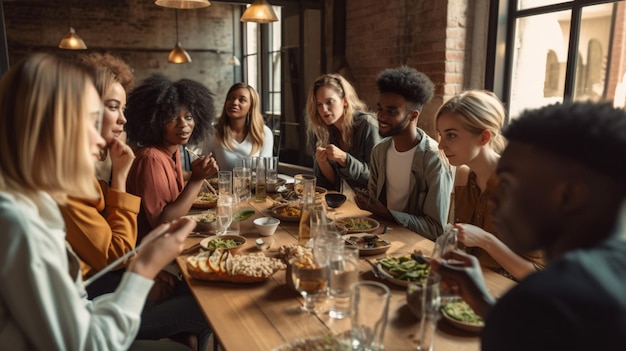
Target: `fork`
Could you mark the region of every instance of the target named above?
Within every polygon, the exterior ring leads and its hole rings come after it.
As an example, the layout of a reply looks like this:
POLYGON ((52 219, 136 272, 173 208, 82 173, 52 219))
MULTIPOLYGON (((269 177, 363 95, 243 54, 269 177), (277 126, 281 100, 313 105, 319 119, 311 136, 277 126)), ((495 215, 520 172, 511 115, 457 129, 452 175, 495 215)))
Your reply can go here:
MULTIPOLYGON (((207 186, 210 192, 211 192, 215 195, 217 195, 217 192, 210 183, 207 179, 203 179, 204 182, 207 186)), ((200 156, 189 148, 185 146, 185 150, 195 157, 198 158, 200 158, 200 156)), ((212 157, 212 153, 209 153, 208 157, 212 157)))
POLYGON ((380 266, 374 263, 369 259, 366 258, 365 261, 372 267, 374 276, 377 278, 382 279, 393 278, 393 277, 383 270, 382 270, 380 266))

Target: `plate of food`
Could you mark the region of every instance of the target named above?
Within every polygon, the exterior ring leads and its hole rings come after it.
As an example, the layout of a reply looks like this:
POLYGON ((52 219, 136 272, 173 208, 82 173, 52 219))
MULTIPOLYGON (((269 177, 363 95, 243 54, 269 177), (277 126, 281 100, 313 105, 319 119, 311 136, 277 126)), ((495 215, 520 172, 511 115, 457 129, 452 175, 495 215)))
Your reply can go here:
POLYGON ((292 222, 299 222, 301 215, 302 211, 300 206, 288 205, 284 205, 273 208, 271 212, 274 217, 280 219, 281 221, 292 222))
POLYGON ((390 256, 378 259, 377 262, 378 267, 390 276, 386 280, 393 284, 404 287, 408 286, 409 282, 414 282, 421 283, 425 281, 428 275, 429 267, 427 263, 419 263, 410 257, 409 255, 393 257, 390 256))
POLYGON ((208 209, 216 207, 218 198, 218 195, 208 192, 200 192, 197 196, 193 203, 192 207, 197 208, 204 209, 208 209))
POLYGON ((368 233, 373 231, 380 227, 380 223, 372 218, 366 217, 350 217, 348 218, 337 219, 336 223, 338 227, 343 227, 347 230, 347 234, 360 233, 368 233))
MULTIPOLYGON (((323 196, 327 193, 327 189, 319 186, 316 186, 315 189, 315 196, 323 196)), ((285 191, 295 191, 296 193, 300 193, 299 192, 294 190, 294 183, 286 183, 285 186, 285 191)))
POLYGON ((291 340, 272 349, 272 351, 296 351, 309 350, 314 351, 321 350, 319 351, 328 350, 341 350, 351 348, 347 345, 348 337, 337 336, 329 335, 320 336, 308 338, 303 338, 291 340))
POLYGON ((210 209, 206 211, 198 214, 185 216, 197 222, 196 226, 195 231, 200 232, 210 232, 215 230, 216 213, 210 209))
POLYGON ((359 255, 362 256, 375 255, 384 253, 391 247, 391 243, 389 241, 382 239, 376 235, 373 235, 369 233, 356 233, 342 236, 346 242, 359 248, 359 255))
POLYGON ((212 252, 218 249, 235 252, 239 250, 246 242, 246 238, 238 235, 223 235, 219 236, 215 235, 205 238, 200 241, 200 246, 210 252, 212 252))
POLYGON ((480 332, 484 326, 484 322, 482 318, 475 313, 472 309, 465 301, 458 299, 459 300, 454 300, 447 303, 441 308, 442 315, 449 323, 458 328, 466 331, 475 332, 480 332))
POLYGON ((236 255, 227 250, 218 249, 211 253, 207 252, 203 252, 196 255, 187 257, 186 265, 188 273, 192 278, 211 281, 218 281, 238 283, 252 283, 263 282, 273 275, 276 271, 287 268, 281 260, 265 256, 263 253, 254 253, 247 255, 236 255))

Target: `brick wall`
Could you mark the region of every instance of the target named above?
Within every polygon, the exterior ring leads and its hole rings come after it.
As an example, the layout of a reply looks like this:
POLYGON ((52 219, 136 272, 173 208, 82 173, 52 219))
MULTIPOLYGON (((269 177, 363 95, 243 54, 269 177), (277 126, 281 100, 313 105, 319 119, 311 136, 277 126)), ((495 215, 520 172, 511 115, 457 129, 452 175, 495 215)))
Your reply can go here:
POLYGON ((468 65, 471 36, 468 29, 468 16, 471 24, 473 0, 397 0, 391 1, 369 0, 347 1, 346 46, 346 56, 351 67, 356 87, 360 97, 373 109, 376 105, 378 95, 375 80, 378 73, 384 69, 406 64, 428 75, 435 84, 435 97, 425 107, 419 122, 420 126, 432 136, 435 135, 433 116, 439 106, 449 97, 468 87, 464 74, 468 65))
POLYGON ((70 56, 85 52, 57 49, 60 39, 67 34, 71 25, 85 42, 89 51, 108 51, 123 58, 134 70, 138 81, 154 73, 162 73, 172 79, 189 78, 202 82, 216 94, 219 109, 228 89, 233 84, 234 68, 227 63, 232 55, 233 19, 233 5, 213 2, 208 8, 189 10, 179 10, 179 39, 183 48, 189 52, 193 62, 186 64, 171 64, 167 62, 168 52, 176 45, 175 10, 156 6, 152 0, 82 0, 70 8, 71 1, 13 1, 4 3, 5 18, 10 62, 14 62, 31 52, 44 51, 55 52, 70 56))

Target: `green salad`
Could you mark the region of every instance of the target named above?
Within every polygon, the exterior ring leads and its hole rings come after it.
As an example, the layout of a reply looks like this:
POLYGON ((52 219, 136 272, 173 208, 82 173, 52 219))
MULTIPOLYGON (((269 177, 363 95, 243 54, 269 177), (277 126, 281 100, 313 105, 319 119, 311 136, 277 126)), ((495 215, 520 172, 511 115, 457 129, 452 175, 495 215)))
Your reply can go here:
POLYGON ((475 313, 472 309, 466 302, 461 300, 447 303, 443 308, 443 312, 449 317, 462 322, 480 325, 484 325, 483 319, 475 313))
POLYGON ((428 274, 429 266, 426 264, 420 264, 408 256, 402 256, 400 257, 387 257, 379 259, 378 262, 384 269, 396 279, 417 282, 424 282, 428 274))
POLYGON ((229 249, 235 247, 236 247, 240 244, 238 242, 232 239, 224 240, 218 238, 210 241, 207 244, 207 249, 211 252, 215 251, 217 249, 229 249))

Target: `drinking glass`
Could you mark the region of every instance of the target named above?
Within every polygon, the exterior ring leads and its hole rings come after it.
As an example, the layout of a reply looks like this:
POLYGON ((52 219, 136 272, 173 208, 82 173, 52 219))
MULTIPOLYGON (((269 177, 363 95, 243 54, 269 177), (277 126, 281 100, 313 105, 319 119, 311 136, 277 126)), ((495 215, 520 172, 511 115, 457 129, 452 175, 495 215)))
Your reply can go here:
POLYGON ((335 249, 330 252, 329 269, 329 292, 330 304, 329 317, 337 319, 342 319, 350 316, 350 287, 359 280, 358 257, 358 247, 350 245, 341 245, 341 247, 335 249))
POLYGON ((252 158, 246 157, 242 157, 237 159, 236 164, 236 168, 242 168, 244 173, 243 173, 246 178, 245 186, 246 192, 243 198, 248 200, 251 196, 251 190, 252 184, 251 186, 252 174, 252 158))
POLYGON ((218 186, 219 186, 218 190, 219 194, 230 195, 233 193, 232 190, 232 172, 230 171, 219 171, 218 174, 218 186))
POLYGON ((294 190, 298 196, 302 197, 304 192, 304 184, 305 180, 316 180, 315 176, 311 175, 303 174, 298 174, 294 175, 294 190))
POLYGON ((368 281, 360 281, 352 285, 351 290, 351 324, 352 350, 359 351, 363 351, 384 350, 384 333, 386 328, 390 291, 388 287, 380 282, 368 281))
POLYGON ((267 182, 269 187, 275 189, 275 185, 278 179, 278 157, 274 156, 275 157, 266 157, 266 163, 267 169, 266 176, 267 182), (269 186, 270 183, 273 186, 269 186))
POLYGON ((218 228, 217 235, 225 235, 228 229, 232 222, 233 210, 233 199, 231 195, 219 195, 217 203, 217 230, 218 228))
POLYGON ((440 287, 441 277, 437 274, 431 272, 428 275, 426 280, 423 284, 423 287, 421 303, 421 319, 418 334, 418 341, 417 351, 433 351, 433 342, 440 311, 441 303, 440 287))
POLYGON ((267 158, 263 157, 255 157, 256 167, 256 177, 255 198, 255 202, 260 203, 265 202, 267 197, 266 175, 267 167, 267 158))
POLYGON ((329 266, 320 263, 314 260, 312 261, 297 257, 289 261, 291 267, 292 279, 295 289, 304 297, 304 304, 301 309, 303 311, 309 313, 317 313, 316 300, 317 296, 326 292, 328 283, 327 272, 329 266))
POLYGON ((250 169, 241 167, 234 167, 233 170, 233 183, 234 193, 239 201, 244 201, 250 198, 250 176, 250 169))

